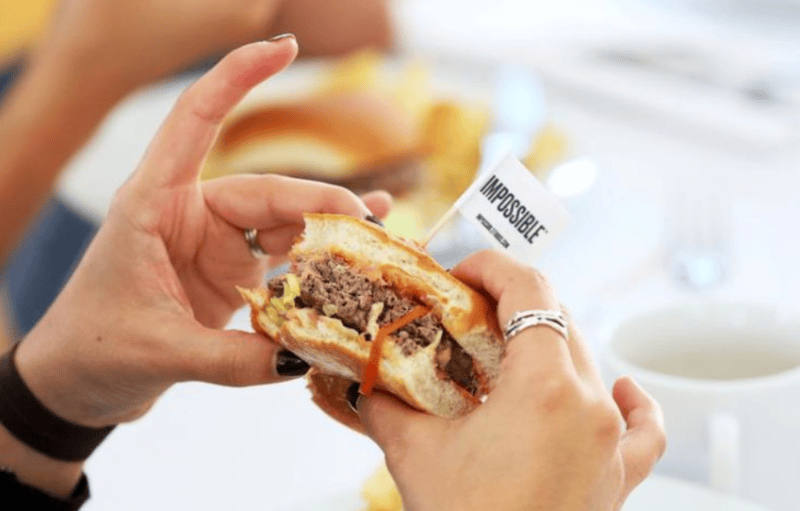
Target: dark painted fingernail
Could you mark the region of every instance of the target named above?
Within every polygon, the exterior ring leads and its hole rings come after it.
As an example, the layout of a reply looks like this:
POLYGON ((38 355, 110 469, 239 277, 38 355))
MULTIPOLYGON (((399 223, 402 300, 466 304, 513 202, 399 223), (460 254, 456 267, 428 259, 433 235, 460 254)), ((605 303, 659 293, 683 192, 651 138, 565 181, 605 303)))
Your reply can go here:
POLYGON ((382 227, 384 227, 384 226, 383 222, 376 216, 371 214, 367 216, 366 215, 365 220, 366 220, 382 227))
POLYGON ((277 35, 269 39, 268 42, 276 42, 285 39, 290 38, 294 39, 296 38, 294 34, 292 33, 285 33, 283 34, 277 35))
POLYGON ((348 404, 352 410, 356 413, 358 413, 357 406, 358 400, 360 396, 359 389, 360 383, 353 383, 348 387, 346 396, 348 404))
POLYGON ((293 376, 300 376, 305 374, 310 368, 309 364, 290 351, 286 350, 281 350, 276 357, 276 370, 279 375, 288 377, 293 376))

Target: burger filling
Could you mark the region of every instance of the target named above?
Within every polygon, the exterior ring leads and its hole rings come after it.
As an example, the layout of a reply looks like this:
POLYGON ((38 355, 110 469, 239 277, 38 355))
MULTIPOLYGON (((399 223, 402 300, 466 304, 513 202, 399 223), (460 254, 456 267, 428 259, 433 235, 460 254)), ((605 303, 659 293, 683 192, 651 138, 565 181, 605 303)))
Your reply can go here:
MULTIPOLYGON (((335 257, 320 261, 310 261, 305 264, 299 276, 289 274, 276 277, 269 281, 268 286, 272 293, 273 303, 280 307, 304 307, 313 308, 324 315, 339 319, 344 325, 357 331, 368 341, 373 341, 379 329, 406 315, 419 303, 401 296, 386 284, 373 281, 351 270, 345 262, 335 257)), ((409 355, 438 341, 435 359, 442 374, 451 379, 474 396, 479 388, 473 369, 473 360, 443 327, 433 314, 429 312, 392 333, 394 340, 404 354, 409 355)))

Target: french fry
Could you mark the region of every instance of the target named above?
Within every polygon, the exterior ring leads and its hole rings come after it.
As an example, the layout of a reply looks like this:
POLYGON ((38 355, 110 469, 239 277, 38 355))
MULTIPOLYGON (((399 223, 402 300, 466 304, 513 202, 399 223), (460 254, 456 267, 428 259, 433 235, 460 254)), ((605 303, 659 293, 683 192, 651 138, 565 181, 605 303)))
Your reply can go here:
POLYGON ((362 489, 362 496, 367 501, 368 506, 365 511, 403 511, 402 502, 400 495, 392 478, 388 470, 384 464, 382 464, 366 481, 362 489))

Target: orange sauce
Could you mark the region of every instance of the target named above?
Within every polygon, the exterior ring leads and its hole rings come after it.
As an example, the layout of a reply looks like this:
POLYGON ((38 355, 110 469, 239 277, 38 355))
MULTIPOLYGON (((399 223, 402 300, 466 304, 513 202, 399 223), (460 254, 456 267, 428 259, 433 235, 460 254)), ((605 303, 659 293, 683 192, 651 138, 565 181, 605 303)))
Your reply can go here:
POLYGON ((387 325, 379 329, 371 347, 369 362, 365 368, 360 389, 361 394, 367 396, 371 394, 378 379, 379 365, 383 347, 383 343, 390 334, 403 327, 418 318, 428 313, 429 309, 421 305, 416 307, 403 316, 399 318, 387 325))

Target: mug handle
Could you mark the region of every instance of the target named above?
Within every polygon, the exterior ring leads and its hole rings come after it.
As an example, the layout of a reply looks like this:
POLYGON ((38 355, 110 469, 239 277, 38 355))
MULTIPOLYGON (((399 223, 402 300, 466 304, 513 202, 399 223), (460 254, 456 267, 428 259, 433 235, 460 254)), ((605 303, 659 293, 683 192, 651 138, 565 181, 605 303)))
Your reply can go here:
POLYGON ((710 459, 710 468, 709 479, 711 487, 719 491, 734 494, 739 494, 741 469, 740 464, 741 457, 740 426, 739 421, 729 414, 721 413, 713 413, 708 418, 708 424, 710 459))

